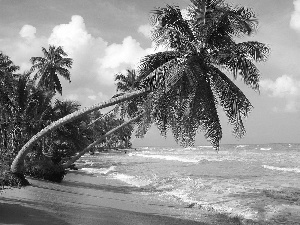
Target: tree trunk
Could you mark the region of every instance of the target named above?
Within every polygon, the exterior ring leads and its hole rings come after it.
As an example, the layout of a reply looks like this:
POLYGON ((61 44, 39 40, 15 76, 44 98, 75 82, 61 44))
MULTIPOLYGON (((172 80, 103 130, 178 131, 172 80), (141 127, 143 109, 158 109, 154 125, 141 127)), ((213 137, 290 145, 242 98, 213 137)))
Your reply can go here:
POLYGON ((114 109, 115 111, 115 108, 112 109, 106 113, 102 115, 98 118, 93 121, 86 126, 91 126, 92 125, 99 120, 110 114, 114 109))
POLYGON ((93 147, 98 144, 102 141, 107 137, 119 130, 125 126, 137 120, 143 116, 143 114, 140 114, 132 119, 114 128, 108 132, 104 135, 102 136, 97 140, 92 143, 79 153, 68 161, 69 162, 64 163, 63 166, 64 169, 68 168, 70 166, 93 147))
POLYGON ((55 130, 61 126, 78 118, 85 115, 97 110, 111 106, 131 99, 147 93, 148 91, 143 90, 139 90, 119 97, 113 98, 105 102, 98 104, 79 110, 64 117, 52 123, 43 129, 31 138, 22 148, 18 153, 14 160, 13 161, 11 167, 11 172, 15 174, 23 174, 24 161, 25 157, 28 153, 33 145, 42 138, 49 133, 55 130))

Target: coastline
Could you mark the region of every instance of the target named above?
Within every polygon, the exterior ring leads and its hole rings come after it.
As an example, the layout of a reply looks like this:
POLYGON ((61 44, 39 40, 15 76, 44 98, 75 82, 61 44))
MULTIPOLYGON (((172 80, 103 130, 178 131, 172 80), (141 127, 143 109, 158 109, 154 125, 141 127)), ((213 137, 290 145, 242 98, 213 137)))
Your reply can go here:
POLYGON ((0 195, 0 224, 22 224, 39 225, 44 223, 48 225, 65 224, 83 224, 87 225, 102 224, 128 225, 137 224, 143 225, 158 224, 163 224, 168 225, 175 224, 208 225, 208 223, 179 218, 178 215, 168 215, 163 205, 148 204, 137 199, 130 193, 134 190, 129 187, 118 186, 118 182, 109 182, 104 178, 97 178, 97 186, 93 177, 73 172, 70 172, 66 177, 64 182, 60 184, 51 183, 51 182, 29 179, 31 185, 23 188, 4 189, 0 195))
POLYGON ((183 213, 189 207, 161 204, 156 203, 140 198, 142 197, 135 192, 142 191, 135 187, 125 185, 119 181, 107 179, 104 177, 97 177, 88 175, 78 172, 72 171, 67 174, 63 182, 60 184, 32 179, 29 178, 31 185, 26 187, 21 188, 5 189, 0 194, 0 224, 13 224, 38 225, 42 224, 53 225, 59 224, 66 225, 80 224, 87 225, 105 224, 120 225, 148 225, 152 224, 169 225, 210 225, 214 224, 223 225, 233 225, 242 224, 238 218, 231 218, 225 215, 191 208, 190 210, 198 210, 199 214, 198 218, 192 219, 183 213))

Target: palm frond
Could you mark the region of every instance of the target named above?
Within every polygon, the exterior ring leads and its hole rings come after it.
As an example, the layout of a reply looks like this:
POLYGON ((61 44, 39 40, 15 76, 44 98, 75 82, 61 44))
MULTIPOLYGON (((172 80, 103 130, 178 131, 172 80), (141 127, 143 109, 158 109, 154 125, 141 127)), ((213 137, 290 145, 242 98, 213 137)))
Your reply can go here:
POLYGON ((223 73, 219 69, 211 67, 211 85, 215 93, 219 100, 220 104, 225 112, 230 124, 234 125, 233 131, 234 135, 239 138, 243 137, 245 134, 245 130, 242 119, 248 116, 251 111, 253 107, 250 102, 240 89, 223 73))
POLYGON ((151 18, 154 29, 153 30, 152 38, 154 42, 158 45, 162 45, 176 49, 180 48, 184 46, 192 48, 191 42, 193 42, 194 38, 193 34, 187 21, 183 19, 180 9, 176 6, 167 5, 165 8, 159 8, 152 11, 152 16, 151 18))
POLYGON ((156 69, 173 59, 180 57, 180 53, 175 51, 167 51, 163 52, 159 52, 154 54, 152 54, 146 56, 142 59, 141 60, 138 67, 139 80, 141 80, 143 79, 156 69))

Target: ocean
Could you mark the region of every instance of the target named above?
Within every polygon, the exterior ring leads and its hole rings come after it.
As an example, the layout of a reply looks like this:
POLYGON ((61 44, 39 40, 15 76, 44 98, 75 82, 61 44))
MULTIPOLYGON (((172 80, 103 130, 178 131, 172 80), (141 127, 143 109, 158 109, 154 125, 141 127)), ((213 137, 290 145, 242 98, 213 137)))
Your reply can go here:
POLYGON ((196 146, 191 148, 173 147, 144 147, 130 150, 126 153, 114 151, 84 155, 76 164, 79 169, 78 173, 88 174, 93 177, 110 180, 115 180, 135 189, 131 189, 144 201, 154 204, 171 206, 185 218, 196 220, 203 220, 203 211, 213 213, 219 213, 245 220, 262 221, 272 224, 300 224, 300 144, 270 144, 258 145, 221 145, 220 150, 216 151, 210 146, 196 146))

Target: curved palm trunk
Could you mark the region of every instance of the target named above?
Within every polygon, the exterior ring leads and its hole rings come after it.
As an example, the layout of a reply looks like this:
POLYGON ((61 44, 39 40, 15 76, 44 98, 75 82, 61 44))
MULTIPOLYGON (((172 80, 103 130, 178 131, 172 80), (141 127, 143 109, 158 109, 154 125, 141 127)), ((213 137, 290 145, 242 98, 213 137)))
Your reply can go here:
POLYGON ((11 167, 11 172, 18 175, 23 173, 24 160, 26 155, 27 155, 33 145, 42 138, 49 133, 55 130, 61 126, 78 118, 85 115, 97 110, 111 106, 117 104, 121 102, 126 101, 139 96, 145 94, 149 91, 143 90, 139 90, 119 97, 113 98, 109 100, 102 103, 98 104, 79 110, 64 117, 52 123, 43 129, 31 138, 22 148, 18 153, 14 160, 13 161, 11 167))
POLYGON ((114 108, 112 109, 103 115, 93 121, 86 126, 91 126, 92 125, 96 122, 108 115, 112 112, 114 112, 112 111, 116 109, 114 108))
POLYGON ((140 114, 132 119, 116 127, 108 132, 104 135, 102 136, 97 140, 92 143, 75 156, 69 160, 69 161, 64 164, 63 165, 64 170, 70 166, 93 147, 98 144, 102 141, 107 137, 119 130, 125 126, 137 120, 143 116, 143 114, 140 114))

